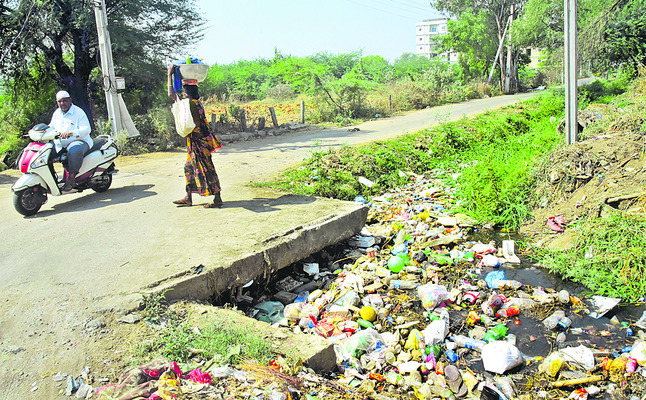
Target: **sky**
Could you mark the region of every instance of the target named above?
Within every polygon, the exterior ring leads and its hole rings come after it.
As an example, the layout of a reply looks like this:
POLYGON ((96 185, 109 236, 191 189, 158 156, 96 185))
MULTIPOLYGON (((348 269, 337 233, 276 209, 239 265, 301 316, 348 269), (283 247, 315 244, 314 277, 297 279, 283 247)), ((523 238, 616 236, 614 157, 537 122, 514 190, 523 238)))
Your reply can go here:
POLYGON ((207 22, 204 37, 191 54, 200 58, 208 64, 228 64, 241 60, 271 59, 274 55, 274 49, 285 55, 304 57, 319 53, 342 54, 361 51, 364 56, 379 55, 392 62, 404 53, 415 53, 415 24, 426 19, 436 18, 441 15, 431 7, 428 0, 325 0, 321 1, 307 0, 196 0, 207 22))

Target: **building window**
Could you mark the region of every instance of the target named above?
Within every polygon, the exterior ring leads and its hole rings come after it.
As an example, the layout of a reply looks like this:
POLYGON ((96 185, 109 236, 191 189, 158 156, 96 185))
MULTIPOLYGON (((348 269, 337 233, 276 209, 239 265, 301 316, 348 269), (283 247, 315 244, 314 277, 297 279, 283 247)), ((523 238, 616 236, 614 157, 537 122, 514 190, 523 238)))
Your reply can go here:
POLYGON ((432 26, 431 28, 431 32, 436 33, 437 31, 437 26, 432 26))
POLYGON ((531 48, 527 48, 526 51, 526 55, 531 57, 532 53, 531 55, 531 48))

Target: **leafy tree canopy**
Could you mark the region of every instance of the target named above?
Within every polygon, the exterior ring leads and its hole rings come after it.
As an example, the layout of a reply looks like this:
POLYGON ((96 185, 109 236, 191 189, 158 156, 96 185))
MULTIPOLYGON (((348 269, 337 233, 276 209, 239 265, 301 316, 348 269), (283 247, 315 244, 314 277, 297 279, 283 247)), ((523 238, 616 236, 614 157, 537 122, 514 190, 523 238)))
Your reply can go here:
MULTIPOLYGON (((0 38, 3 50, 0 60, 0 73, 18 88, 35 76, 46 75, 52 77, 59 87, 69 91, 75 103, 82 107, 91 116, 89 93, 102 94, 101 87, 103 80, 100 74, 92 75, 95 68, 99 66, 98 42, 94 12, 94 1, 82 0, 0 0, 0 38), (35 68, 38 74, 31 72, 35 68)), ((163 82, 162 60, 173 59, 201 39, 200 29, 204 22, 198 11, 195 0, 105 0, 114 60, 118 75, 124 76, 131 87, 145 93, 146 89, 163 82)))

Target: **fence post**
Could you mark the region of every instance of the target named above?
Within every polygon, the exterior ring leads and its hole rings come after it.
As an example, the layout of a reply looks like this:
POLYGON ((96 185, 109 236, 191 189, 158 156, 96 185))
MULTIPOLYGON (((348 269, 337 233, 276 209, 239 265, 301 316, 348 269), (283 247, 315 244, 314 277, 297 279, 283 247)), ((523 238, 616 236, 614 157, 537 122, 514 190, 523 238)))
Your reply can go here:
POLYGON ((305 123, 305 107, 304 100, 301 100, 300 107, 300 123, 303 124, 305 123))
POLYGON ((246 116, 246 113, 244 108, 242 108, 240 109, 241 131, 244 132, 247 130, 246 116))
POLYGON ((391 113, 392 111, 392 96, 390 93, 388 96, 388 109, 391 113))
POLYGON ((274 107, 269 107, 270 114, 274 128, 279 128, 278 123, 274 107))
POLYGON ((210 129, 215 132, 216 130, 217 119, 217 115, 216 113, 212 113, 211 116, 210 124, 210 129))
POLYGON ((258 118, 258 131, 264 131, 265 127, 265 118, 261 116, 261 117, 258 118))

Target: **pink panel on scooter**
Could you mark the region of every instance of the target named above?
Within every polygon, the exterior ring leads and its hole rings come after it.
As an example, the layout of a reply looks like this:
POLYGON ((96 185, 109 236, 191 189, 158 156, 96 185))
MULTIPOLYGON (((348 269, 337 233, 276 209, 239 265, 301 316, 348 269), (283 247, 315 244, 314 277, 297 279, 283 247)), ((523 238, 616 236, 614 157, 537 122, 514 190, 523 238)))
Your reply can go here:
POLYGON ((18 164, 22 173, 26 173, 29 166, 40 150, 45 144, 36 142, 32 142, 25 148, 22 154, 18 164))

